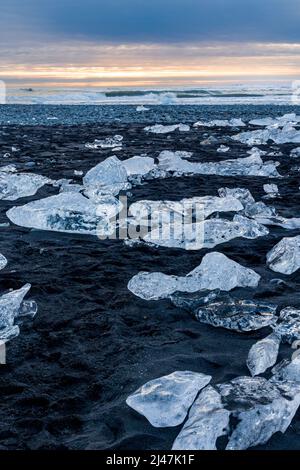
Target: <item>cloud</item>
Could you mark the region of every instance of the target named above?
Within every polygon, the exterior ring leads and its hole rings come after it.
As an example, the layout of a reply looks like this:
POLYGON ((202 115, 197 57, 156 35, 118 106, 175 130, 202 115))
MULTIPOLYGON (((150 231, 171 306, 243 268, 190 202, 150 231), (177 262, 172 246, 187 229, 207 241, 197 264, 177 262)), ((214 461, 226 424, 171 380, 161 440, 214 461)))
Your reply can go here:
POLYGON ((299 0, 147 0, 17 0, 1 0, 0 30, 3 37, 10 37, 13 42, 32 39, 41 41, 48 37, 64 40, 81 40, 120 43, 185 43, 206 41, 273 42, 300 42, 300 15, 299 0), (15 34, 14 39, 10 33, 13 29, 15 34))

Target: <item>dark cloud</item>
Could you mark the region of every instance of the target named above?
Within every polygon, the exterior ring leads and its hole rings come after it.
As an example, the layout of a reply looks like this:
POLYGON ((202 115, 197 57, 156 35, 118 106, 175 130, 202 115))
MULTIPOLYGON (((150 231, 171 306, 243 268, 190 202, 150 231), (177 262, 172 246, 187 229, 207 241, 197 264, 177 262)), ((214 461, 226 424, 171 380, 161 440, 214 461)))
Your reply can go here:
POLYGON ((300 42, 300 11, 299 0, 1 0, 1 15, 0 20, 1 42, 6 36, 11 38, 14 31, 14 40, 21 41, 32 35, 41 39, 45 36, 51 36, 57 39, 76 40, 80 39, 84 40, 123 43, 145 42, 158 43, 216 41, 267 42, 300 42))

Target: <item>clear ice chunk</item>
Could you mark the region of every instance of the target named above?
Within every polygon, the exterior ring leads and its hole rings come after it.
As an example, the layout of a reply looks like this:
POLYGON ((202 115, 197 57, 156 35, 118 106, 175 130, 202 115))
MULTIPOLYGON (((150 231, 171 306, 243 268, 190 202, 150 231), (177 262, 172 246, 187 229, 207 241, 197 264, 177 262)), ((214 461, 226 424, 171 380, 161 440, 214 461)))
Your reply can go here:
POLYGON ((36 193, 39 189, 46 184, 50 184, 52 181, 48 178, 41 175, 26 173, 18 173, 0 172, 0 199, 10 201, 14 201, 20 198, 27 197, 37 194, 36 193))
MULTIPOLYGON (((206 162, 202 163, 187 161, 185 155, 181 152, 162 151, 158 157, 159 162, 158 167, 163 170, 174 173, 184 175, 198 174, 209 175, 234 176, 254 176, 281 177, 277 170, 278 162, 269 161, 264 162, 259 154, 253 154, 247 157, 226 160, 219 162, 206 162)), ((189 153, 187 157, 191 157, 189 153)))
POLYGON ((116 195, 122 190, 130 188, 130 185, 127 180, 127 172, 122 162, 115 156, 111 156, 88 171, 83 178, 83 183, 86 189, 86 194, 91 198, 97 198, 104 194, 116 195))
POLYGON ((115 136, 106 138, 101 140, 95 139, 94 143, 89 143, 85 144, 85 147, 89 149, 110 148, 118 147, 122 146, 123 136, 119 135, 115 135, 115 136))
POLYGON ((268 252, 267 257, 267 263, 269 267, 274 271, 289 275, 297 271, 300 267, 300 235, 291 238, 285 237, 268 252))
POLYGON ((25 284, 21 289, 8 292, 0 297, 0 341, 7 341, 19 335, 19 328, 16 324, 15 326, 15 322, 20 316, 24 316, 24 311, 27 316, 33 316, 37 313, 37 308, 36 303, 32 301, 25 303, 23 299, 30 289, 31 288, 31 284, 25 284))
POLYGON ((5 255, 0 254, 0 270, 4 269, 4 268, 7 264, 7 259, 3 256, 5 255))
POLYGON ((139 175, 143 176, 151 171, 155 169, 156 166, 153 158, 145 156, 144 157, 140 156, 135 156, 126 160, 122 161, 122 163, 126 170, 127 174, 128 177, 134 175, 139 175))
POLYGON ((237 287, 257 287, 260 277, 256 272, 248 268, 242 266, 221 253, 213 252, 204 256, 200 265, 184 277, 168 275, 157 272, 152 273, 144 272, 140 272, 131 279, 128 284, 128 289, 137 296, 145 300, 156 300, 168 297, 175 292, 196 292, 200 290, 214 290, 219 289, 225 291, 229 291, 237 287))
POLYGON ((217 327, 221 327, 230 330, 241 332, 255 331, 268 326, 274 325, 277 319, 276 314, 276 306, 261 302, 260 304, 250 300, 238 300, 223 296, 221 299, 218 298, 205 304, 194 311, 194 315, 198 321, 217 327))
POLYGON ((229 120, 221 120, 203 121, 199 121, 194 124, 193 127, 245 127, 246 124, 240 119, 238 118, 233 118, 229 120))
POLYGON ((295 341, 300 340, 300 310, 292 307, 287 307, 280 311, 279 319, 275 329, 275 333, 280 336, 282 341, 291 344, 295 341))
POLYGON ((200 394, 192 406, 189 413, 188 419, 177 437, 173 443, 172 450, 216 450, 216 442, 218 438, 228 433, 230 412, 223 407, 221 396, 213 387, 207 386, 200 394))
POLYGON ((195 223, 189 224, 183 223, 181 218, 177 218, 172 222, 164 222, 161 227, 155 228, 142 237, 144 242, 158 246, 173 248, 179 248, 187 250, 198 250, 204 248, 213 248, 218 245, 239 237, 253 239, 267 235, 269 232, 267 228, 255 221, 237 214, 232 221, 219 218, 210 219, 195 223))
POLYGON ((171 374, 149 381, 127 398, 126 403, 136 411, 146 417, 153 427, 170 427, 177 426, 183 422, 187 415, 189 409, 200 390, 206 386, 211 381, 211 376, 189 371, 176 371, 171 374))
POLYGON ((291 157, 294 158, 300 158, 300 147, 296 147, 298 148, 293 149, 290 154, 291 157))
POLYGON ((249 145, 264 145, 268 143, 268 141, 272 141, 277 144, 294 143, 300 143, 300 131, 298 130, 290 124, 286 124, 283 128, 279 127, 269 127, 265 129, 261 130, 249 131, 240 133, 232 137, 233 140, 249 145))
POLYGON ((64 192, 57 195, 31 202, 25 205, 14 207, 8 210, 6 214, 11 221, 17 225, 29 228, 33 228, 41 230, 51 230, 60 232, 77 233, 96 235, 110 235, 116 227, 110 223, 109 219, 114 216, 120 211, 122 206, 120 202, 112 196, 105 196, 96 203, 90 200, 79 193, 66 193, 64 192))
POLYGON ((255 376, 264 373, 268 368, 272 367, 276 363, 278 355, 281 337, 275 333, 272 333, 265 338, 255 343, 251 348, 248 355, 247 361, 247 365, 250 372, 252 376, 255 376))
POLYGON ((298 116, 294 113, 289 113, 291 114, 285 114, 284 116, 276 118, 267 117, 265 118, 260 118, 252 120, 248 123, 252 125, 265 127, 274 126, 283 127, 288 124, 297 125, 300 121, 300 116, 298 116))
POLYGON ((169 125, 163 125, 157 124, 152 126, 148 126, 143 129, 147 132, 159 134, 164 134, 173 132, 177 130, 181 132, 187 132, 190 130, 190 126, 188 125, 183 124, 179 123, 181 124, 169 125))

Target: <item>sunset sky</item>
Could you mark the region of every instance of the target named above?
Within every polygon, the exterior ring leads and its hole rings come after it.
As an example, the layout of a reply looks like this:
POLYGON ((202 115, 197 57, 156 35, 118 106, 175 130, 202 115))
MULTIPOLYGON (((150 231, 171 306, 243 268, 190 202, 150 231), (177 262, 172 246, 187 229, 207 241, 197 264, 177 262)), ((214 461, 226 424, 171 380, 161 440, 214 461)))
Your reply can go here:
POLYGON ((300 78, 300 0, 97 0, 1 0, 0 31, 0 79, 12 84, 21 85, 27 84, 64 85, 134 86, 195 85, 206 81, 233 80, 243 81, 256 80, 287 80, 300 78))

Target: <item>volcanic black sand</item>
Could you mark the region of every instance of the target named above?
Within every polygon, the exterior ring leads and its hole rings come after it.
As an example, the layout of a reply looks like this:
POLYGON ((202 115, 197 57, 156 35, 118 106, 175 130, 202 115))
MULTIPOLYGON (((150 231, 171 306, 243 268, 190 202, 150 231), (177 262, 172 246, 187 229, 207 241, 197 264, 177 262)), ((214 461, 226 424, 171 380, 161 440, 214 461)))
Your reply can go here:
MULTIPOLYGON (((200 324, 186 312, 174 307, 168 301, 146 302, 132 295, 127 289, 128 280, 139 271, 145 270, 184 275, 198 265, 207 250, 189 252, 171 249, 125 246, 123 241, 101 241, 93 237, 29 230, 11 225, 0 227, 0 252, 8 258, 8 266, 0 272, 1 291, 20 287, 28 281, 32 284, 30 297, 37 301, 39 308, 36 318, 21 325, 21 335, 7 345, 7 366, 0 365, 0 449, 169 449, 180 428, 155 429, 142 417, 126 406, 125 399, 134 390, 149 380, 177 370, 191 370, 213 375, 213 382, 223 382, 248 373, 246 359, 251 345, 268 334, 269 329, 247 334, 240 334, 200 324)), ((97 138, 119 134, 124 136, 123 150, 116 154, 121 159, 142 154, 156 157, 162 149, 194 151, 192 161, 213 161, 246 156, 247 147, 229 139, 237 130, 228 128, 204 129, 166 135, 148 135, 142 129, 149 122, 194 122, 201 119, 279 115, 292 110, 281 107, 232 108, 209 111, 205 108, 161 107, 144 114, 135 113, 133 108, 111 112, 106 108, 100 119, 101 107, 88 124, 65 125, 67 121, 84 121, 85 107, 70 110, 48 107, 42 112, 38 106, 34 125, 7 124, 9 119, 33 120, 35 107, 1 107, 0 145, 1 165, 14 163, 19 171, 35 172, 55 179, 71 178, 80 184, 82 178, 74 175, 74 170, 86 171, 112 154, 111 150, 88 150, 83 145, 97 138), (219 142, 209 145, 199 144, 210 135, 215 136, 219 142), (220 144, 230 145, 231 150, 224 154, 215 152, 220 144), (60 120, 46 122, 45 116, 58 116, 60 120), (7 151, 11 156, 2 158, 7 151)), ((300 161, 289 157, 290 150, 297 145, 281 145, 283 156, 272 158, 281 162, 279 171, 285 178, 279 179, 244 177, 199 176, 151 181, 132 190, 131 202, 141 199, 179 199, 186 197, 217 194, 217 189, 224 186, 249 188, 258 201, 264 195, 263 183, 277 183, 282 197, 270 202, 282 215, 298 217, 300 200, 299 181, 300 161)), ((254 240, 236 239, 209 251, 221 251, 243 265, 254 269, 263 277, 257 290, 245 289, 235 295, 285 306, 300 307, 299 271, 288 277, 275 273, 266 268, 266 253, 284 236, 296 236, 300 232, 271 227, 269 236, 254 240), (275 278, 285 280, 280 286, 269 281, 275 278)), ((300 449, 300 412, 298 412, 287 432, 273 437, 262 449, 300 449)), ((33 197, 11 202, 1 201, 1 223, 9 222, 4 214, 10 207, 58 193, 57 187, 45 186, 33 197)), ((281 347, 279 359, 290 357, 291 348, 281 347)), ((278 146, 272 145, 272 151, 278 150, 278 146)))

